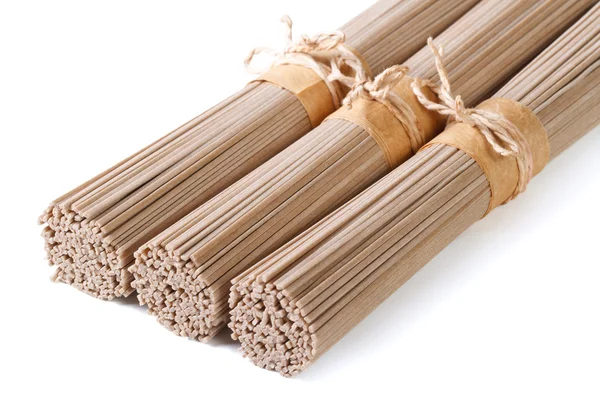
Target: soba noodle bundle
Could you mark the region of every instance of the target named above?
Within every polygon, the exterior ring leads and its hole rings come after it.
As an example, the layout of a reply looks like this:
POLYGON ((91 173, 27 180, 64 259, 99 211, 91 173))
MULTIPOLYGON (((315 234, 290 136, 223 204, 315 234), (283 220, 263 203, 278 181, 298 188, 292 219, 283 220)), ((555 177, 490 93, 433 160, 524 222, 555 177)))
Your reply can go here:
MULTIPOLYGON (((53 201, 39 221, 46 226, 43 231, 49 263, 56 267, 54 279, 71 285, 97 298, 106 299, 132 294, 132 275, 128 270, 134 260, 134 251, 147 241, 310 131, 323 117, 332 112, 347 89, 343 83, 327 77, 329 64, 321 59, 330 59, 334 66, 356 73, 378 72, 391 64, 401 62, 423 46, 427 35, 439 33, 466 12, 477 0, 464 0, 453 2, 430 0, 416 2, 403 0, 382 0, 341 28, 342 32, 321 34, 313 38, 303 37, 288 46, 272 69, 231 97, 103 173, 53 201)), ((289 26, 291 42, 291 21, 285 19, 289 26)))
MULTIPOLYGON (((231 280, 267 255, 389 172, 392 166, 380 143, 360 124, 348 119, 361 105, 370 106, 381 103, 358 100, 351 110, 340 109, 318 127, 266 163, 213 198, 142 247, 137 254, 136 265, 132 267, 138 298, 160 322, 179 335, 207 340, 222 328, 228 319, 228 300, 231 280)), ((443 45, 449 74, 456 91, 462 94, 466 104, 474 104, 488 96, 536 55, 584 12, 592 3, 579 1, 552 2, 544 1, 485 0, 436 38, 436 43, 443 45)), ((422 107, 409 89, 412 79, 405 77, 396 84, 414 113, 427 141, 444 129, 445 118, 422 107)), ((437 67, 426 47, 404 63, 413 78, 434 79, 437 67)), ((401 125, 394 139, 406 149, 394 162, 400 163, 408 158, 415 146, 407 141, 401 125)), ((389 79, 402 77, 402 68, 387 70, 370 84, 372 88, 389 79)), ((386 109, 379 107, 378 112, 385 118, 386 109)))
MULTIPOLYGON (((497 198, 504 180, 512 181, 518 170, 514 156, 500 156, 475 128, 467 124, 456 123, 408 161, 349 202, 236 278, 231 295, 231 326, 233 337, 241 342, 243 353, 259 366, 288 376, 303 370, 330 348, 464 230, 486 214, 491 205, 496 205, 508 198, 497 198), (512 173, 497 175, 492 172, 501 164, 510 166, 512 173), (495 162, 488 161, 480 154, 492 154, 495 162), (478 143, 478 148, 468 147, 469 143, 478 143)), ((528 139, 533 158, 534 172, 538 172, 545 160, 553 158, 600 121, 600 4, 596 6, 583 17, 489 100, 480 105, 481 110, 518 110, 511 120, 528 139), (544 136, 533 140, 535 132, 544 136)))

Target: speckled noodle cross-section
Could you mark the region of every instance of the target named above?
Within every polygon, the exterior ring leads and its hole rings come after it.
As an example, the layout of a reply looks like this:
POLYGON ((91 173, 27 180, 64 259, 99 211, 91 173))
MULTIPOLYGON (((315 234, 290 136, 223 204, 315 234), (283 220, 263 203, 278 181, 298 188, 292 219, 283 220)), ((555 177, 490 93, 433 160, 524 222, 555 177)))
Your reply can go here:
POLYGON ((291 376, 305 369, 313 360, 315 353, 315 336, 309 333, 308 325, 300 314, 299 309, 293 306, 283 293, 277 290, 274 285, 253 281, 248 285, 239 285, 235 287, 235 305, 231 311, 231 321, 228 325, 232 331, 232 337, 241 343, 243 356, 250 358, 255 365, 266 369, 276 371, 285 376, 291 376))
POLYGON ((121 296, 127 296, 133 292, 131 285, 133 278, 131 274, 121 266, 114 248, 108 244, 98 226, 73 211, 56 206, 50 206, 40 218, 39 222, 46 225, 43 230, 42 235, 45 241, 45 248, 49 262, 56 267, 53 277, 54 281, 67 283, 88 294, 106 300, 121 296))
POLYGON ((213 337, 225 324, 225 320, 222 316, 223 312, 215 312, 214 296, 211 288, 206 286, 200 279, 193 279, 191 272, 194 268, 192 263, 184 261, 178 256, 171 254, 161 246, 145 245, 136 254, 136 263, 129 269, 136 279, 132 285, 138 292, 138 299, 140 304, 148 306, 149 313, 156 316, 161 323, 177 335, 202 341, 206 341, 213 337))

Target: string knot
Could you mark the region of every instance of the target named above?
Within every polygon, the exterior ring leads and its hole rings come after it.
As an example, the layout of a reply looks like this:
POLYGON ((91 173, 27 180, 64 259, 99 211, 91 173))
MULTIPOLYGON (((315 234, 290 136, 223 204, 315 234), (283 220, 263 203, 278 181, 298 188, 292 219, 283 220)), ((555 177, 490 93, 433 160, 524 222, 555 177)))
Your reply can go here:
POLYGON ((280 18, 286 29, 285 34, 286 46, 280 51, 264 47, 257 47, 252 50, 243 62, 249 73, 258 74, 278 65, 291 64, 303 66, 314 71, 327 86, 330 92, 336 109, 340 107, 344 92, 343 87, 350 88, 358 81, 368 80, 368 75, 362 62, 357 55, 345 45, 346 38, 344 33, 340 31, 321 32, 313 36, 302 35, 295 42, 293 39, 291 18, 287 15, 280 18), (254 57, 260 54, 266 54, 272 57, 270 64, 264 68, 256 69, 251 66, 254 57))
POLYGON ((395 117, 402 125, 409 138, 410 144, 414 154, 424 145, 424 136, 420 128, 413 110, 399 94, 392 90, 408 73, 408 67, 396 65, 388 68, 382 72, 372 80, 366 79, 356 83, 346 97, 342 103, 346 106, 352 109, 352 103, 361 98, 372 101, 378 101, 389 109, 395 117))
POLYGON ((286 34, 285 34, 287 45, 284 52, 291 53, 307 53, 313 51, 328 51, 336 48, 341 44, 345 42, 345 34, 340 31, 322 32, 311 37, 305 34, 301 35, 297 42, 293 42, 292 26, 293 26, 291 18, 285 14, 280 21, 285 24, 286 30, 286 34))
POLYGON ((466 108, 461 96, 453 96, 451 90, 447 71, 442 61, 443 51, 441 46, 437 48, 433 45, 432 37, 427 42, 434 56, 436 68, 441 84, 437 85, 428 80, 416 80, 412 82, 411 87, 414 93, 422 105, 428 109, 448 117, 448 125, 458 122, 465 123, 479 130, 495 151, 502 156, 515 157, 517 163, 519 174, 517 185, 513 193, 506 201, 507 202, 513 199, 525 190, 533 175, 533 156, 528 142, 518 128, 501 114, 487 110, 472 108, 466 108), (427 87, 439 98, 439 103, 429 100, 422 91, 422 87, 427 87))

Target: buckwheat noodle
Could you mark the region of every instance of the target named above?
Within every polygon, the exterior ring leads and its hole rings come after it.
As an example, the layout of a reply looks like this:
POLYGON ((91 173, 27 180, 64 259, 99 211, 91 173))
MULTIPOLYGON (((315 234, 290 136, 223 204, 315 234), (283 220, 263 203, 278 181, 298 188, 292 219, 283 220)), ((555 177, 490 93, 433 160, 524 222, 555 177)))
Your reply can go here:
MULTIPOLYGON (((228 300, 231 280, 268 254, 388 173, 390 169, 382 152, 372 137, 360 127, 344 120, 329 119, 272 159, 210 200, 142 247, 137 254, 136 265, 131 268, 140 303, 148 305, 150 313, 156 315, 159 321, 178 335, 207 340, 222 328, 228 319, 228 300)), ((573 1, 562 2, 485 0, 436 38, 436 43, 444 46, 448 71, 456 92, 461 93, 467 104, 473 104, 488 96, 536 55, 590 6, 591 2, 573 1)), ((404 63, 412 76, 433 80, 437 73, 429 49, 426 47, 404 63)))
MULTIPOLYGON (((56 267, 54 279, 71 285, 91 295, 105 299, 132 294, 133 275, 127 270, 134 260, 134 250, 194 209, 310 131, 312 127, 303 105, 292 93, 270 83, 253 82, 234 95, 118 164, 52 202, 39 221, 46 225, 43 232, 49 263, 56 267)), ((377 3, 340 29, 346 34, 348 44, 360 53, 375 74, 387 66, 404 60, 423 46, 428 35, 439 33, 466 12, 477 0, 465 0, 451 3, 440 0, 412 1, 384 0, 377 3)))
MULTIPOLYGON (((259 366, 288 376, 303 370, 331 347, 463 231, 483 216, 490 200, 490 189, 484 173, 473 159, 461 151, 447 146, 437 144, 423 150, 355 198, 236 278, 231 297, 232 312, 230 326, 242 346, 243 353, 259 366)), ((503 87, 494 96, 516 100, 534 112, 546 128, 550 144, 550 158, 556 156, 600 121, 600 4, 596 6, 503 87)))

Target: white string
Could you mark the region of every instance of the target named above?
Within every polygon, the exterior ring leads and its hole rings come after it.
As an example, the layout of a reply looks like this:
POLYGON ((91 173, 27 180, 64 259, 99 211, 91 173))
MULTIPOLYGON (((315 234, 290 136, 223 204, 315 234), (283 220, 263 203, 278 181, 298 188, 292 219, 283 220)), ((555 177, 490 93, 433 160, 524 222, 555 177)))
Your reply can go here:
POLYGON ((281 20, 286 28, 285 34, 286 46, 280 51, 264 47, 257 47, 252 50, 244 61, 247 71, 254 74, 260 74, 277 65, 291 64, 303 66, 314 71, 327 86, 330 92, 336 109, 340 107, 343 96, 343 89, 336 84, 336 82, 350 90, 356 82, 368 79, 368 75, 362 62, 357 55, 344 44, 346 38, 344 33, 340 31, 322 32, 311 37, 303 35, 294 43, 292 33, 292 22, 289 16, 283 16, 281 20), (256 69, 251 66, 253 59, 260 54, 266 54, 272 57, 272 61, 266 68, 256 69), (349 71, 344 74, 340 71, 349 71))

